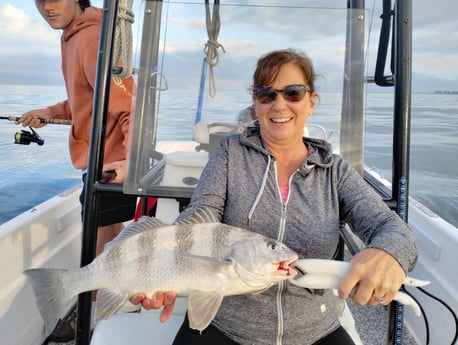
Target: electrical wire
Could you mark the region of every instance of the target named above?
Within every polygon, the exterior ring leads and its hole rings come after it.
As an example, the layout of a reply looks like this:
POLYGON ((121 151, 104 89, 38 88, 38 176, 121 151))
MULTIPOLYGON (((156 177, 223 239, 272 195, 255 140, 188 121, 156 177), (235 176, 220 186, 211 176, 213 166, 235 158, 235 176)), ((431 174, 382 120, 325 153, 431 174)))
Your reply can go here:
MULTIPOLYGON (((443 306, 449 311, 455 322, 455 333, 452 341, 451 341, 450 345, 454 345, 458 338, 458 318, 456 314, 450 306, 444 301, 438 297, 432 294, 421 287, 416 287, 416 289, 429 297, 433 299, 443 306)), ((412 293, 406 290, 403 291, 414 299, 420 307, 425 323, 426 339, 426 345, 430 345, 430 335, 429 324, 428 320, 427 315, 424 309, 421 305, 416 297, 412 295, 412 293)))

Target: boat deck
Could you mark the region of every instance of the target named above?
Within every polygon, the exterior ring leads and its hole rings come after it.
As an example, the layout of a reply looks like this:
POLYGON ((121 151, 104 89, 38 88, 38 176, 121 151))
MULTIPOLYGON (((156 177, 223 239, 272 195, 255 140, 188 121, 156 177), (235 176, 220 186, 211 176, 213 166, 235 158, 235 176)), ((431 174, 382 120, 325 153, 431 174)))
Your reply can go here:
MULTIPOLYGON (((370 306, 370 305, 359 307, 355 306, 350 300, 347 302, 355 320, 358 333, 364 345, 387 345, 387 331, 388 315, 387 308, 383 306, 370 306)), ((421 345, 416 342, 405 327, 403 328, 402 345, 421 345)))

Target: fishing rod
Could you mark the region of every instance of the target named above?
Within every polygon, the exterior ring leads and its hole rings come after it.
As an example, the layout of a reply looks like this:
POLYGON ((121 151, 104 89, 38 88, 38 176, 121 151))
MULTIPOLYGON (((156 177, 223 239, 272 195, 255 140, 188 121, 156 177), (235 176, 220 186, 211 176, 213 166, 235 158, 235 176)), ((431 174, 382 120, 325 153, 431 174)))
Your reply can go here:
MULTIPOLYGON (((69 125, 73 124, 72 123, 71 120, 60 119, 48 118, 39 118, 40 122, 40 123, 49 124, 69 125)), ((14 121, 16 122, 20 120, 20 117, 12 116, 0 116, 0 120, 5 120, 14 121)))
MULTIPOLYGON (((22 145, 29 145, 33 142, 41 146, 44 144, 44 140, 39 135, 32 127, 29 127, 30 131, 24 130, 19 131, 15 133, 14 138, 14 143, 22 145)), ((40 123, 49 124, 71 125, 71 121, 63 119, 43 118, 39 118, 40 123)), ((12 116, 0 116, 0 120, 5 120, 18 122, 20 119, 20 117, 12 116)))

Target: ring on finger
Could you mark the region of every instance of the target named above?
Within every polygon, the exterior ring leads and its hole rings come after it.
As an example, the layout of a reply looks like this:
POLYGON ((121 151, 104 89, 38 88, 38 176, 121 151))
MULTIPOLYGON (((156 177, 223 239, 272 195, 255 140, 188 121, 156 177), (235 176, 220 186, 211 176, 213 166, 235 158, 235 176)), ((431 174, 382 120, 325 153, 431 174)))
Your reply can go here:
POLYGON ((380 304, 385 304, 385 299, 383 297, 375 296, 374 295, 374 299, 380 304))

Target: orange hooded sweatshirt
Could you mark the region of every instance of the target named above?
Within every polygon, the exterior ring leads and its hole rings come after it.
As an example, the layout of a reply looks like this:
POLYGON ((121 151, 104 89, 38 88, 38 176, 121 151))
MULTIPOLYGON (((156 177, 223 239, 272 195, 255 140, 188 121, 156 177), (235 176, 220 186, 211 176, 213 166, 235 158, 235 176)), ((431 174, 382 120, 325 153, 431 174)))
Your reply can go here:
MULTIPOLYGON (((69 136, 69 147, 71 159, 75 169, 86 169, 88 162, 88 152, 91 132, 94 89, 102 12, 100 8, 88 7, 63 31, 61 39, 62 68, 67 94, 67 100, 52 106, 48 107, 52 118, 71 119, 72 124, 69 136)), ((128 143, 128 132, 135 87, 133 78, 121 79, 114 77, 111 83, 109 107, 107 121, 104 157, 104 164, 125 160, 128 143)))

